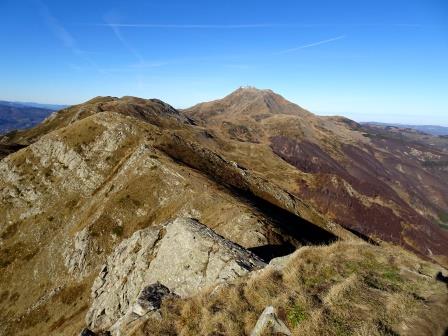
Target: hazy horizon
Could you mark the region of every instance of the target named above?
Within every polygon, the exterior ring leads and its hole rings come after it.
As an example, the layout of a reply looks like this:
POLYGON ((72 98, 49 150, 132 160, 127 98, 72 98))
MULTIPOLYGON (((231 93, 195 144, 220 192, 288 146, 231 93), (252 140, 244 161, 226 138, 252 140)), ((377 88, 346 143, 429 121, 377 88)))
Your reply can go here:
MULTIPOLYGON (((369 117, 362 118, 363 112, 353 114, 353 116, 349 113, 331 113, 319 111, 314 111, 307 109, 312 113, 321 116, 340 116, 348 118, 353 120, 357 122, 378 122, 388 124, 400 124, 404 125, 425 126, 437 126, 448 127, 448 120, 444 123, 437 124, 425 123, 408 123, 398 120, 394 121, 395 119, 391 118, 390 121, 383 121, 379 119, 380 117, 376 119, 369 119, 369 117)), ((14 101, 0 98, 0 101, 7 101, 17 103, 33 103, 45 105, 67 105, 67 106, 79 104, 84 102, 95 97, 91 97, 83 101, 73 104, 64 104, 48 102, 28 101, 30 100, 18 101, 14 101)), ((203 102, 198 102, 192 105, 184 106, 173 106, 174 108, 181 109, 188 108, 193 106, 198 103, 202 103, 203 102)), ((300 106, 306 109, 306 107, 297 102, 291 101, 291 102, 300 106)), ((153 98, 159 98, 157 97, 139 97, 148 99, 153 98)), ((365 116, 371 116, 372 114, 366 113, 365 116)), ((224 96, 215 99, 223 98, 224 96)), ((170 103, 167 100, 166 103, 170 103)))
POLYGON ((448 22, 448 4, 440 0, 386 1, 285 1, 227 1, 223 3, 171 1, 167 3, 134 0, 124 3, 117 1, 79 1, 71 3, 52 0, 7 1, 0 3, 0 42, 4 47, 0 59, 0 100, 33 101, 46 104, 77 104, 96 96, 135 96, 161 99, 178 108, 185 108, 200 102, 221 98, 243 84, 268 88, 318 115, 342 115, 357 121, 374 121, 391 123, 448 125, 448 22))

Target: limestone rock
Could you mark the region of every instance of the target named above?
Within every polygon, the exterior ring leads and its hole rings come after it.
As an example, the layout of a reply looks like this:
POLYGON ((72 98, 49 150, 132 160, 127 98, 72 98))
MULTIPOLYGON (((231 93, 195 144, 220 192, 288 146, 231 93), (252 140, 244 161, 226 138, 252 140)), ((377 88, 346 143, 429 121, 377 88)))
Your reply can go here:
POLYGON ((122 241, 110 256, 93 284, 91 293, 93 301, 86 317, 86 324, 94 330, 98 329, 107 330, 122 317, 129 313, 137 302, 140 294, 145 286, 159 282, 181 297, 186 297, 197 293, 200 289, 218 284, 244 275, 253 270, 263 268, 266 264, 255 255, 236 244, 218 235, 214 231, 193 219, 187 218, 178 218, 159 227, 152 227, 137 231, 128 239, 122 241))
POLYGON ((68 270, 71 274, 80 278, 84 277, 86 272, 88 255, 91 248, 90 236, 87 227, 76 234, 74 238, 73 244, 71 247, 64 250, 64 263, 68 270))
POLYGON ((251 336, 274 335, 288 335, 288 336, 292 335, 290 331, 283 321, 280 320, 277 315, 276 310, 273 306, 267 306, 263 312, 260 316, 255 326, 250 335, 251 336))

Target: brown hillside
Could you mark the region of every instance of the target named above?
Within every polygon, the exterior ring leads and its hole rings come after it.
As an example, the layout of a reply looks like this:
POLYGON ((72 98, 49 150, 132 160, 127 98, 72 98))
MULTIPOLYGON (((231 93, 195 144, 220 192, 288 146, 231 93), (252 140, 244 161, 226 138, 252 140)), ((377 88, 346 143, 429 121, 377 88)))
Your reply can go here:
POLYGON ((428 138, 412 137, 385 131, 380 132, 370 127, 364 127, 348 119, 339 117, 319 117, 306 111, 269 90, 260 90, 253 88, 241 88, 222 99, 197 105, 183 112, 199 121, 210 131, 228 140, 231 146, 223 151, 234 160, 259 173, 302 199, 311 203, 321 212, 344 227, 362 234, 400 244, 411 250, 446 264, 448 260, 448 234, 438 224, 448 211, 448 172, 446 164, 448 157, 448 141, 440 138, 435 139, 437 146, 431 146, 428 138), (277 162, 279 157, 292 166, 287 168, 277 162))

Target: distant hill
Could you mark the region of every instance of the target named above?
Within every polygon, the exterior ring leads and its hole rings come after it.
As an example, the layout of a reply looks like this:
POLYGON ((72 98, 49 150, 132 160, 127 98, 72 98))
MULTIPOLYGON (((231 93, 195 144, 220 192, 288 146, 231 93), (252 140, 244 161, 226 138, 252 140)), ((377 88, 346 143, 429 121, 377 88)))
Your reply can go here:
POLYGON ((32 107, 46 109, 52 110, 54 111, 62 109, 67 107, 70 105, 52 104, 39 103, 31 102, 19 102, 13 101, 15 102, 9 101, 1 101, 0 99, 0 105, 4 105, 18 107, 32 107))
POLYGON ((29 128, 34 126, 42 121, 52 113, 53 111, 63 109, 66 105, 43 104, 27 102, 18 102, 0 101, 0 134, 12 131, 12 130, 29 128))
POLYGON ((424 133, 433 135, 440 136, 448 135, 448 127, 441 126, 435 125, 411 125, 395 123, 391 123, 371 122, 363 122, 365 123, 361 123, 361 124, 373 126, 390 127, 394 127, 406 129, 413 129, 424 133))

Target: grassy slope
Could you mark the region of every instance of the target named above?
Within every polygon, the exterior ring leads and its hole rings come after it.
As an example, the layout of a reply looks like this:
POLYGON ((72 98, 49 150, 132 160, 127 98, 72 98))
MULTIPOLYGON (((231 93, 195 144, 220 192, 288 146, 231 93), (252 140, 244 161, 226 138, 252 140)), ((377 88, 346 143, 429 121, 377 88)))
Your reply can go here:
POLYGON ((292 255, 282 269, 271 266, 247 278, 212 291, 204 292, 190 299, 164 302, 162 309, 162 320, 149 319, 134 332, 133 336, 152 335, 241 335, 250 333, 259 315, 268 304, 278 308, 280 318, 286 322, 295 335, 442 335, 448 325, 446 318, 448 311, 448 293, 446 285, 433 279, 438 268, 396 247, 377 247, 363 243, 339 242, 329 246, 304 247, 292 255))

